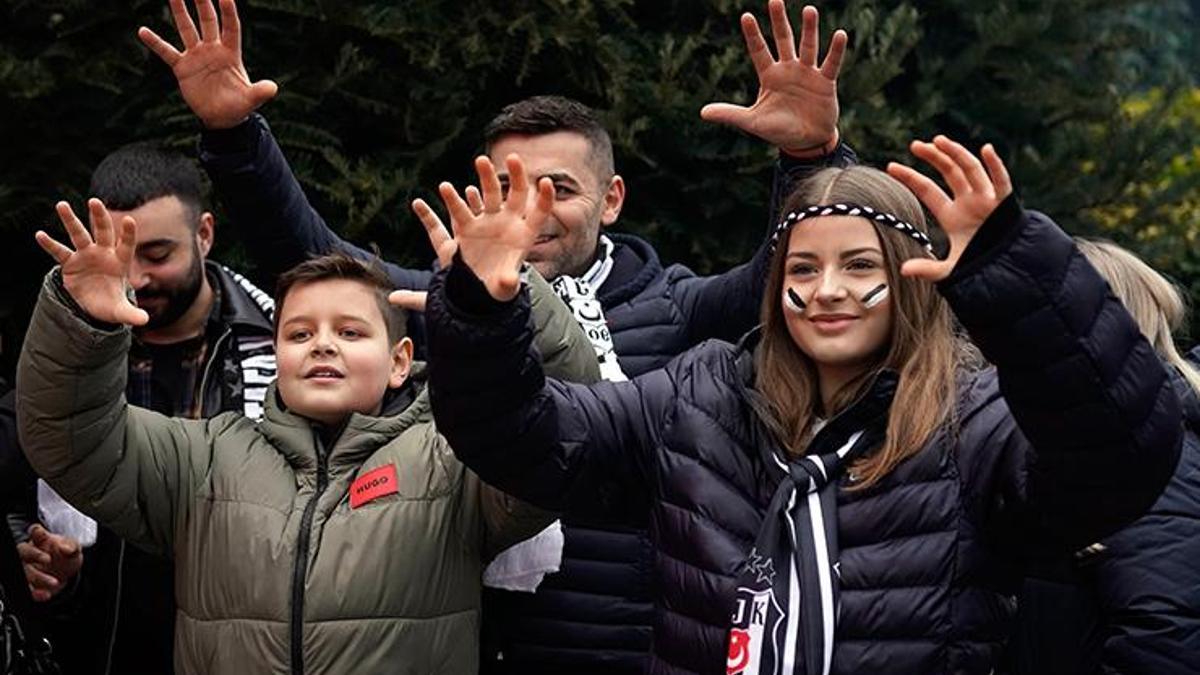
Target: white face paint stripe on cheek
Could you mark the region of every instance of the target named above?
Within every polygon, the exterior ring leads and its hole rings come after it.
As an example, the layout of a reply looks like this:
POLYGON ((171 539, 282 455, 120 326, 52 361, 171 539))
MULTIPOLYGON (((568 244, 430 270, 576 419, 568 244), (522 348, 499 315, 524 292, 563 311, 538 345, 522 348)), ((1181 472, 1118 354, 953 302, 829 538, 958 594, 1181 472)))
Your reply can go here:
POLYGON ((872 308, 883 302, 888 296, 889 290, 886 284, 880 284, 862 296, 861 302, 865 308, 872 308))

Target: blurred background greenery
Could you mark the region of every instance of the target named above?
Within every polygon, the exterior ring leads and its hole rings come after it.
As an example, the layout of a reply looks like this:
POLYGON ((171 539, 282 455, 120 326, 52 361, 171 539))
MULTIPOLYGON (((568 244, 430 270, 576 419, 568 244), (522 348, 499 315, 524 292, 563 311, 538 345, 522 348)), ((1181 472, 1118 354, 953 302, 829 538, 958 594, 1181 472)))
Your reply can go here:
MULTIPOLYGON (((666 261, 687 263, 700 272, 720 270, 745 258, 764 233, 772 150, 753 139, 700 121, 699 107, 714 100, 752 101, 757 88, 738 28, 737 15, 751 10, 765 23, 765 1, 753 0, 385 0, 244 0, 239 6, 245 30, 244 53, 252 77, 279 81, 281 95, 263 109, 305 187, 327 220, 349 240, 378 243, 390 259, 424 266, 431 254, 407 202, 430 194, 440 179, 465 180, 484 124, 502 105, 539 92, 576 97, 602 111, 614 137, 618 167, 630 186, 626 209, 617 227, 649 237, 666 261)), ((1050 213, 1073 233, 1108 236, 1137 250, 1194 294, 1200 293, 1200 79, 1199 0, 921 0, 841 0, 821 3, 823 35, 844 26, 852 38, 840 85, 843 133, 869 164, 907 158, 907 141, 941 131, 975 145, 993 141, 1007 162, 1028 205, 1050 213)), ((134 31, 143 24, 173 38, 165 0, 0 0, 0 280, 4 346, 0 374, 9 375, 40 277, 50 264, 31 239, 34 230, 52 223, 52 203, 60 197, 81 204, 93 164, 115 147, 136 140, 160 139, 193 156, 198 127, 176 91, 170 72, 138 43, 134 31)), ((249 269, 234 225, 218 219, 218 260, 249 269)), ((802 3, 788 2, 795 20, 802 3)))

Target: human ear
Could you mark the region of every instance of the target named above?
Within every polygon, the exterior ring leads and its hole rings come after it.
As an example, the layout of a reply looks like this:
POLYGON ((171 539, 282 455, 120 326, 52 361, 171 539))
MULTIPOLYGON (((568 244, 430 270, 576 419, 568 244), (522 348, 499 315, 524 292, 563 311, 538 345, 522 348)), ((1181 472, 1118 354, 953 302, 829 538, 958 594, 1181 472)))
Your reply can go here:
POLYGON ((613 224, 618 218, 624 202, 626 194, 626 187, 623 178, 618 175, 614 175, 610 180, 603 197, 604 203, 604 209, 601 215, 601 221, 602 225, 607 226, 613 224))
POLYGON ((392 347, 392 365, 388 384, 390 388, 398 388, 404 384, 410 373, 413 360, 413 341, 408 337, 404 337, 392 347))
POLYGON ((203 212, 200 217, 196 232, 197 245, 202 257, 207 257, 214 243, 214 215, 210 212, 203 212))

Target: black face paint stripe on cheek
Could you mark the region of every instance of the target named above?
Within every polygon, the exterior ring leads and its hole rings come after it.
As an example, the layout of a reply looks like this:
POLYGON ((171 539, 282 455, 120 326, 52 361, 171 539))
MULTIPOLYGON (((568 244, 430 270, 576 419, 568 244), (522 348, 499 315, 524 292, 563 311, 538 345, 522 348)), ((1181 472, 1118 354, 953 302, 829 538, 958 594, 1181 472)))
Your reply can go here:
POLYGON ((799 314, 805 311, 806 307, 806 303, 802 300, 800 296, 794 289, 789 287, 785 291, 786 303, 792 311, 799 314))

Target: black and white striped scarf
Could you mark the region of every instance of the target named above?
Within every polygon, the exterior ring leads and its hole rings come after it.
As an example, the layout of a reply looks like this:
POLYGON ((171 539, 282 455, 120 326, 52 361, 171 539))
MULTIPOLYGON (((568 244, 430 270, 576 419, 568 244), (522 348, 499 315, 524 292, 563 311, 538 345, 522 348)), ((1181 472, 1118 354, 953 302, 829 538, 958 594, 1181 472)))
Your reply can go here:
POLYGON ((588 270, 578 277, 563 275, 550 282, 551 287, 567 306, 594 348, 600 367, 601 378, 608 381, 624 381, 628 379, 618 363, 612 337, 601 305, 595 294, 608 277, 614 263, 612 255, 616 244, 608 237, 603 235, 599 237, 598 258, 588 270))
POLYGON ((729 641, 727 675, 829 675, 839 603, 837 483, 847 465, 880 445, 886 432, 887 416, 897 379, 890 370, 878 374, 867 395, 821 428, 814 438, 806 456, 790 461, 775 447, 762 447, 765 462, 783 475, 769 505, 754 545, 738 575, 729 641))
MULTIPOLYGON (((236 397, 241 399, 243 415, 255 421, 260 420, 264 413, 265 400, 268 387, 276 379, 277 369, 273 335, 240 335, 235 338, 237 352, 232 357, 240 371, 240 386, 236 397)), ((242 275, 222 265, 221 267, 250 298, 262 312, 268 322, 273 321, 275 306, 274 300, 242 275)))

